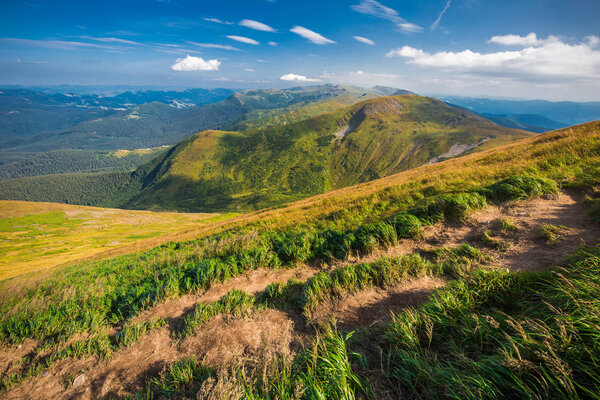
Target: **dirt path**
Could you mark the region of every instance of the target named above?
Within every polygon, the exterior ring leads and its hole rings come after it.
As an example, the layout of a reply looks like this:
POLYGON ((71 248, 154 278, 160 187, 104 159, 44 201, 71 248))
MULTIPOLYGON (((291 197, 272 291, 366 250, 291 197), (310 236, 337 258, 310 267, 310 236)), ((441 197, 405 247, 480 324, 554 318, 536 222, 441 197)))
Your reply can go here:
POLYGON ((445 285, 445 280, 437 277, 424 277, 401 283, 385 290, 374 288, 355 293, 337 302, 324 304, 312 318, 313 322, 324 323, 334 317, 338 326, 345 330, 352 330, 362 327, 368 327, 380 324, 389 320, 391 313, 397 313, 407 307, 414 307, 425 302, 434 290, 445 285))

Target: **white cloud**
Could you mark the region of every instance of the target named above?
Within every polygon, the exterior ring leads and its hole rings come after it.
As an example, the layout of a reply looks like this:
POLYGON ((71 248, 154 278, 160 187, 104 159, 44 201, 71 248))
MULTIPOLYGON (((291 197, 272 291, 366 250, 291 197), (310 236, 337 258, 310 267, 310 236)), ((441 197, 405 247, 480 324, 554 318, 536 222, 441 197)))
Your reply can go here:
POLYGON ((65 50, 69 50, 85 48, 89 48, 111 50, 121 50, 125 48, 106 45, 71 41, 49 40, 36 40, 32 39, 10 38, 0 38, 0 42, 11 43, 22 45, 26 45, 65 50))
POLYGON ((291 73, 290 74, 286 74, 280 77, 280 80, 287 81, 310 82, 319 82, 320 80, 321 79, 308 78, 304 76, 291 73))
POLYGON ((266 63, 267 61, 263 59, 257 59, 256 61, 260 63, 266 63))
POLYGON ((171 69, 175 71, 217 71, 219 68, 221 63, 218 59, 206 60, 206 62, 203 58, 188 55, 184 58, 177 58, 176 63, 171 66, 171 69))
POLYGON ((227 35, 227 39, 228 38, 232 40, 248 44, 255 45, 259 45, 259 42, 253 39, 241 36, 231 35, 227 35))
POLYGON ((593 35, 591 36, 589 36, 585 37, 586 40, 591 48, 593 48, 597 47, 600 43, 600 37, 593 35))
POLYGON ((439 25, 443 16, 450 7, 451 5, 451 0, 447 0, 447 2, 445 6, 441 12, 440 13, 437 19, 432 23, 431 27, 430 27, 432 31, 436 29, 439 25))
POLYGON ((524 37, 513 35, 499 36, 492 38, 494 43, 513 45, 528 43, 532 44, 519 50, 488 53, 479 53, 467 49, 461 52, 439 52, 432 54, 407 46, 393 50, 387 53, 387 57, 401 57, 409 59, 407 63, 423 67, 436 68, 448 71, 489 76, 518 78, 522 80, 531 80, 552 81, 570 79, 585 79, 600 82, 600 51, 594 49, 594 39, 572 44, 566 43, 552 36, 544 40, 540 39, 533 33, 524 37))
POLYGON ((418 33, 423 31, 422 27, 413 23, 407 22, 398 24, 398 27, 400 27, 402 31, 410 33, 418 33))
MULTIPOLYGON (((494 43, 503 45, 508 46, 536 46, 545 42, 541 39, 538 39, 536 34, 532 32, 525 36, 521 36, 512 34, 497 36, 493 36, 489 41, 489 43, 494 43)), ((552 36, 548 37, 555 40, 557 39, 552 36)))
POLYGON ((359 4, 350 6, 354 11, 392 22, 400 31, 407 33, 423 32, 423 28, 413 23, 411 23, 402 18, 397 11, 382 4, 374 0, 362 0, 359 4))
POLYGON ((269 45, 274 47, 278 45, 278 43, 273 41, 269 41, 268 43, 269 45))
POLYGON ((245 19, 241 21, 240 20, 239 25, 247 27, 255 30, 269 32, 276 32, 276 30, 268 25, 265 24, 254 20, 245 19))
POLYGON ((229 45, 225 45, 209 43, 199 43, 191 41, 187 41, 187 43, 200 47, 205 48, 212 48, 226 50, 235 51, 239 51, 240 49, 229 45))
POLYGON ((353 36, 354 39, 365 44, 367 44, 373 46, 375 45, 375 43, 374 41, 364 37, 358 36, 353 36))
POLYGON ((233 25, 233 22, 222 20, 218 18, 203 18, 205 21, 210 22, 221 24, 229 25, 233 25))
POLYGON ((247 68, 245 69, 244 70, 244 71, 249 72, 255 72, 255 70, 251 68, 247 68))
POLYGON ((80 38, 85 39, 92 40, 100 42, 109 43, 117 43, 135 45, 141 45, 141 43, 129 40, 112 37, 98 37, 84 36, 80 36, 80 38))
POLYGON ((301 26, 294 26, 290 31, 297 34, 302 37, 316 44, 321 45, 332 44, 336 44, 336 42, 325 37, 313 31, 308 29, 301 26))

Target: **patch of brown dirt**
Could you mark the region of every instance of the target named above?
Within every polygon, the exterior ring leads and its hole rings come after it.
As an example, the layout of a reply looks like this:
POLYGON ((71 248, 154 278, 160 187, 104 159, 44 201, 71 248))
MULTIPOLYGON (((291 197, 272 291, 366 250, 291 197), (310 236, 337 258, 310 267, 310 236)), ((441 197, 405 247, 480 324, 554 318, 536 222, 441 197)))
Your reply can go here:
POLYGON ((294 269, 289 268, 273 270, 262 268, 251 271, 247 274, 230 279, 223 283, 215 285, 203 293, 198 295, 192 294, 184 295, 175 299, 169 299, 139 314, 134 320, 134 322, 146 321, 152 318, 160 319, 162 318, 167 319, 170 323, 175 322, 194 310, 195 306, 198 302, 212 303, 218 300, 229 291, 233 289, 245 290, 248 294, 253 295, 265 289, 269 284, 277 282, 286 282, 292 278, 302 280, 306 280, 320 271, 319 269, 302 266, 294 269))
POLYGON ((426 276, 398 284, 385 290, 374 288, 358 292, 340 300, 323 304, 311 319, 318 323, 325 323, 333 318, 341 328, 350 330, 362 327, 368 327, 381 324, 389 320, 392 312, 396 313, 408 307, 415 307, 426 301, 434 290, 445 285, 446 280, 436 277, 426 276))
POLYGON ((211 320, 194 335, 181 343, 172 337, 168 328, 162 328, 152 331, 130 347, 119 350, 108 359, 99 361, 94 358, 83 360, 66 359, 55 364, 49 372, 26 381, 3 395, 8 399, 97 399, 120 398, 127 396, 142 388, 149 378, 158 375, 163 368, 183 358, 194 355, 198 359, 213 367, 226 366, 249 358, 267 348, 275 354, 289 354, 301 339, 293 330, 293 321, 284 313, 277 310, 266 310, 250 317, 241 319, 218 316, 211 320), (72 385, 73 380, 82 374, 86 376, 80 386, 72 385))
POLYGON ((33 340, 26 340, 24 343, 3 348, 0 348, 0 376, 6 376, 10 375, 12 371, 19 368, 18 362, 24 357, 30 355, 34 355, 34 351, 37 345, 37 342, 33 340))

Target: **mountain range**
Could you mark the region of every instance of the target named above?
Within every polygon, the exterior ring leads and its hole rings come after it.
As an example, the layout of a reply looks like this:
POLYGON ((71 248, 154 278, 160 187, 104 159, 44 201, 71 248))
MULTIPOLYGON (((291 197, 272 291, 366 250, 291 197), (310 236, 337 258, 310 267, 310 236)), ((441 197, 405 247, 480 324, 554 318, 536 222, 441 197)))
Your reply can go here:
MULTIPOLYGON (((369 181, 421 165, 492 147, 529 136, 530 132, 502 127, 463 109, 453 107, 436 99, 414 95, 375 97, 365 93, 352 98, 369 98, 349 106, 333 107, 334 111, 299 120, 289 115, 286 123, 239 131, 204 130, 182 141, 168 151, 130 173, 117 172, 98 174, 69 174, 59 186, 60 174, 0 181, 1 197, 6 199, 60 201, 68 203, 106 205, 145 209, 163 209, 193 211, 208 210, 226 210, 247 211, 277 205, 334 189, 369 181)), ((291 94, 274 91, 267 98, 262 91, 237 93, 223 102, 208 107, 238 110, 284 104, 304 104, 303 100, 320 101, 325 95, 338 94, 333 100, 349 96, 345 88, 328 87, 324 89, 299 89, 291 94)), ((287 114, 310 106, 305 105, 287 114)))

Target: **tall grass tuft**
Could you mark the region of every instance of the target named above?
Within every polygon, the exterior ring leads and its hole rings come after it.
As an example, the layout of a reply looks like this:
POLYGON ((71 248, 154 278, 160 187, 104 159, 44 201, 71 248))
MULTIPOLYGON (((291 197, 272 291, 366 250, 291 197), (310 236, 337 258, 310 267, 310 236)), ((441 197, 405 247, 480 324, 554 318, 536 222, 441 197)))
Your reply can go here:
POLYGON ((600 347, 600 301, 600 247, 582 249, 567 260, 566 266, 555 271, 526 274, 495 270, 475 271, 467 278, 455 281, 445 289, 439 291, 427 305, 419 310, 410 310, 397 315, 386 330, 384 350, 387 376, 398 395, 423 398, 488 399, 518 398, 553 399, 600 399, 600 347))

